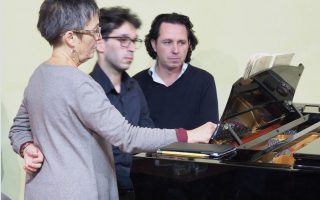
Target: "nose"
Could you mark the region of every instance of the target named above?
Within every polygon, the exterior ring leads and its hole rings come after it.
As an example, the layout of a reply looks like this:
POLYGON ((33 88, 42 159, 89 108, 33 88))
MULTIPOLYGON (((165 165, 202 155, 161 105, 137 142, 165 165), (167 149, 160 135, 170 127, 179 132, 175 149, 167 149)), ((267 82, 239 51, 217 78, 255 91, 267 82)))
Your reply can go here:
POLYGON ((179 52, 178 45, 177 43, 173 43, 172 48, 172 52, 176 54, 179 52))
POLYGON ((129 51, 134 52, 135 50, 135 43, 131 41, 130 42, 128 48, 129 51))

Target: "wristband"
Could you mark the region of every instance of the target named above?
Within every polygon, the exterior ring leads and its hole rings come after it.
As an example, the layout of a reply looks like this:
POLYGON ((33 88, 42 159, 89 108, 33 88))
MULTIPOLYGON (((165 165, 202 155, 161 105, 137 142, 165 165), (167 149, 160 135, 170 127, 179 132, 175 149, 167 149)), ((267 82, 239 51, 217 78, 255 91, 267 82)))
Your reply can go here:
POLYGON ((178 142, 181 142, 186 143, 188 141, 188 137, 187 132, 185 129, 181 128, 177 129, 176 130, 176 134, 178 142))

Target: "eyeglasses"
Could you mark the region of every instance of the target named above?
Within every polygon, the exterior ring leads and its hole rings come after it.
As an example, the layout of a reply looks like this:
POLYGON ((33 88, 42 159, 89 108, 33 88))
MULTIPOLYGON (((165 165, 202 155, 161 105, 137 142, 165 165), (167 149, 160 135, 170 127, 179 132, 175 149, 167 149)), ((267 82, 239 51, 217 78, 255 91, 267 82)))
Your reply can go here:
POLYGON ((74 33, 85 34, 93 35, 96 40, 101 38, 101 27, 98 27, 94 30, 72 30, 74 33))
POLYGON ((115 36, 113 37, 101 37, 104 39, 115 39, 119 41, 121 46, 122 47, 127 48, 129 47, 131 43, 133 43, 136 49, 140 48, 143 41, 140 39, 132 39, 128 37, 115 36))

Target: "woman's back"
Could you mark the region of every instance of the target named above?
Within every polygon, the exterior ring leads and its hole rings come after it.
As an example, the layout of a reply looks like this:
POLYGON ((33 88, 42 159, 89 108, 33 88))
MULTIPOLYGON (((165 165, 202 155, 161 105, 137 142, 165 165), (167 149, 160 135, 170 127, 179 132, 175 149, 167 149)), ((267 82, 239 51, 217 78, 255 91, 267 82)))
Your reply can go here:
POLYGON ((26 197, 33 199, 44 199, 48 194, 53 199, 98 199, 98 197, 105 199, 109 196, 112 200, 117 194, 116 181, 114 173, 114 166, 110 165, 112 161, 111 145, 105 142, 98 142, 100 137, 87 127, 85 123, 81 118, 82 112, 77 108, 81 100, 77 97, 80 92, 85 93, 80 85, 87 84, 99 90, 99 86, 88 76, 76 68, 69 66, 63 66, 43 64, 34 72, 31 78, 25 94, 25 100, 29 115, 34 142, 39 146, 45 156, 43 166, 39 172, 30 177, 30 181, 26 186, 26 197), (114 188, 107 188, 112 185, 114 188))

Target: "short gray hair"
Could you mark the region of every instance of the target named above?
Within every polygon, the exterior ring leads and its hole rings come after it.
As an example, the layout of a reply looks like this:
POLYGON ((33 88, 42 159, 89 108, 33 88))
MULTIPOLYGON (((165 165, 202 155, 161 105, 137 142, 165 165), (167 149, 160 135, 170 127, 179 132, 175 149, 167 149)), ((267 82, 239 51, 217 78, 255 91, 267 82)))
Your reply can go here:
POLYGON ((96 0, 45 0, 42 4, 40 8, 38 22, 37 27, 42 36, 48 41, 50 45, 55 45, 59 43, 61 34, 67 31, 72 30, 79 29, 83 29, 95 14, 99 15, 99 9, 95 1, 96 0))

